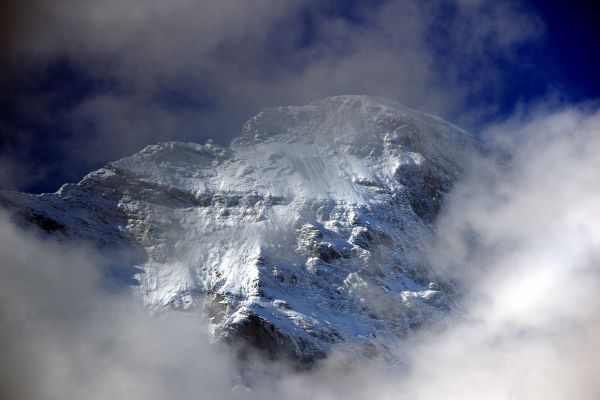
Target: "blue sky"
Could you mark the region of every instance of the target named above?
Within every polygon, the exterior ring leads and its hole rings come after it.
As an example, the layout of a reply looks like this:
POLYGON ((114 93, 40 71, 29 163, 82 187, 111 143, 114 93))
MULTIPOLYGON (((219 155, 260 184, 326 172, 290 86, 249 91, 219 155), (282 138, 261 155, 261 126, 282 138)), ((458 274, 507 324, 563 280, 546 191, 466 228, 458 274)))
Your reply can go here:
POLYGON ((0 149, 0 188, 39 192, 55 191, 62 183, 75 181, 109 161, 134 153, 145 145, 168 140, 203 142, 211 138, 224 145, 237 135, 243 122, 266 106, 306 103, 317 98, 339 94, 372 94, 396 99, 408 106, 434 113, 475 132, 511 116, 515 111, 541 103, 572 104, 597 101, 600 96, 598 7, 591 2, 485 2, 474 0, 420 1, 413 0, 325 1, 226 0, 217 2, 175 0, 171 2, 130 0, 80 1, 59 0, 52 2, 29 0, 1 8, 0 149))

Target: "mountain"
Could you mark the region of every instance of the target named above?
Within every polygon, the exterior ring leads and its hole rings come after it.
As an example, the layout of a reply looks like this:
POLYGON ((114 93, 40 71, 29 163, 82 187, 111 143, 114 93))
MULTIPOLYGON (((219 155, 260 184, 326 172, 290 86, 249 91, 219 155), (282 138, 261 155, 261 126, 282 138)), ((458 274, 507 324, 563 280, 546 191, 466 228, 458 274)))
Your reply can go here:
POLYGON ((452 286, 433 273, 425 261, 426 244, 445 194, 465 170, 468 157, 479 148, 472 135, 436 117, 409 109, 390 100, 365 96, 339 96, 319 100, 304 106, 267 108, 244 124, 241 135, 226 148, 214 144, 160 143, 91 173, 76 184, 64 184, 57 193, 36 195, 12 192, 0 192, 0 202, 21 225, 33 225, 59 239, 89 242, 106 253, 116 254, 111 277, 139 292, 150 309, 170 307, 183 310, 203 304, 211 319, 215 339, 226 341, 242 339, 272 355, 284 354, 304 363, 327 355, 333 346, 361 357, 389 356, 386 344, 452 310, 452 286))

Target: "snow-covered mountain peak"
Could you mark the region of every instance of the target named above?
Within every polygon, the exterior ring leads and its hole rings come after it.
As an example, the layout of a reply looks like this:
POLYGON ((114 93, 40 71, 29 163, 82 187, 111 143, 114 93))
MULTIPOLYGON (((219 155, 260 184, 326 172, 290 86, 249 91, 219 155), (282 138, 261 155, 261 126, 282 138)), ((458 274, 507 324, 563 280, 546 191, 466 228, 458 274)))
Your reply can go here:
POLYGON ((34 223, 49 233, 66 238, 90 241, 107 250, 129 248, 137 256, 119 261, 115 274, 127 284, 135 282, 149 308, 189 308, 208 296, 207 311, 213 319, 215 337, 225 340, 241 337, 272 353, 283 351, 305 361, 327 354, 334 344, 360 354, 385 354, 385 341, 404 334, 451 308, 452 300, 446 286, 426 268, 423 246, 444 195, 464 169, 469 154, 477 149, 472 136, 437 117, 414 111, 389 100, 365 96, 339 96, 316 101, 304 106, 267 108, 243 125, 241 136, 226 147, 209 144, 164 143, 149 146, 134 155, 112 163, 86 176, 80 183, 64 185, 57 193, 40 196, 1 192, 0 199, 23 221, 34 223))
POLYGON ((267 108, 244 124, 240 138, 234 141, 234 145, 273 140, 294 142, 299 141, 310 142, 320 139, 326 144, 345 145, 354 145, 353 151, 381 151, 368 145, 375 145, 388 135, 388 141, 405 139, 402 144, 409 147, 413 144, 421 150, 430 151, 436 150, 433 142, 458 140, 467 133, 435 116, 411 109, 391 100, 371 96, 357 95, 346 95, 326 98, 312 102, 304 106, 294 106, 267 108), (412 137, 417 133, 418 138, 412 137), (420 130, 417 128, 431 128, 420 130))

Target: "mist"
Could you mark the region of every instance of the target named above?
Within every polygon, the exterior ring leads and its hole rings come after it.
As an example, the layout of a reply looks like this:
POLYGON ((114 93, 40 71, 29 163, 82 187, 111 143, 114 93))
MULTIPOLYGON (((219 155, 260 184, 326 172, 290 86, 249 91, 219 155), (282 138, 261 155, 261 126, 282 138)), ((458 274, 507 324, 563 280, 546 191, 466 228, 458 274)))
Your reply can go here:
POLYGON ((463 305, 465 312, 449 329, 424 340, 415 350, 412 376, 423 384, 417 391, 424 399, 438 396, 454 398, 521 399, 591 399, 600 396, 597 359, 600 354, 600 296, 597 289, 600 282, 600 192, 600 113, 589 105, 562 107, 542 105, 489 128, 485 134, 488 140, 504 148, 505 156, 474 161, 472 172, 450 194, 437 228, 438 240, 432 252, 432 262, 442 274, 454 277, 467 291, 463 305))
POLYGON ((232 349, 209 341, 210 323, 203 318, 201 306, 189 311, 150 312, 142 307, 138 292, 114 288, 106 279, 105 269, 111 260, 93 249, 55 242, 15 227, 4 215, 0 222, 0 292, 1 338, 0 384, 3 399, 103 399, 107 398, 154 399, 280 398, 291 399, 482 399, 596 399, 600 397, 600 366, 600 232, 600 113, 592 105, 560 106, 540 105, 487 128, 483 135, 495 150, 485 157, 473 158, 471 171, 449 193, 435 226, 437 239, 430 244, 429 261, 437 274, 452 279, 460 295, 459 308, 434 326, 418 330, 392 347, 399 362, 390 366, 381 360, 352 361, 336 350, 311 370, 299 372, 286 363, 253 359, 240 363, 232 349))
POLYGON ((2 356, 0 363, 0 397, 4 399, 101 399, 114 398, 145 399, 222 398, 234 384, 233 368, 225 350, 209 343, 208 324, 198 312, 152 314, 142 306, 140 297, 112 285, 105 274, 110 260, 91 249, 70 244, 50 242, 14 226, 3 214, 0 221, 0 266, 2 277, 0 284, 0 349, 2 356))

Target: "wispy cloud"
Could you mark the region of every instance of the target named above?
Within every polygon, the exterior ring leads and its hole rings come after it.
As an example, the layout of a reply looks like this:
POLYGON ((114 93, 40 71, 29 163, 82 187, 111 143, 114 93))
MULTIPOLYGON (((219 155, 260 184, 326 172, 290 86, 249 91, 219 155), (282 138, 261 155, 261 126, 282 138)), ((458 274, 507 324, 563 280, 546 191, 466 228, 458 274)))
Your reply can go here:
MULTIPOLYGON (((217 2, 195 1, 61 1, 52 2, 28 1, 26 7, 13 7, 13 16, 4 50, 7 59, 14 89, 23 92, 13 104, 26 121, 33 103, 44 117, 60 126, 47 125, 24 132, 40 140, 56 141, 62 170, 75 169, 81 174, 110 160, 133 153, 146 144, 162 140, 204 141, 211 136, 224 144, 237 134, 243 122, 265 106, 303 104, 321 97, 342 94, 373 94, 396 99, 409 106, 470 123, 491 110, 506 91, 507 74, 529 68, 518 50, 540 38, 544 28, 532 13, 513 4, 472 1, 424 2, 409 0, 375 3, 351 2, 344 5, 304 0, 287 2, 230 0, 217 2), (48 75, 47 67, 58 62, 80 78, 74 83, 65 78, 65 86, 32 89, 23 83, 48 75)), ((16 135, 7 125, 3 136, 16 135)))
POLYGON ((541 106, 489 129, 487 135, 503 145, 511 157, 480 161, 466 180, 458 185, 449 197, 446 210, 439 222, 439 243, 434 254, 443 274, 453 276, 469 290, 465 300, 465 316, 452 328, 423 342, 416 350, 413 375, 431 383, 417 390, 425 398, 451 393, 458 398, 535 398, 558 399, 569 397, 591 399, 600 395, 600 386, 593 377, 600 372, 594 360, 600 352, 600 297, 596 289, 600 283, 600 230, 596 222, 600 216, 600 192, 594 183, 600 181, 600 112, 585 106, 559 108, 541 106))
POLYGON ((3 355, 0 365, 0 397, 8 399, 93 399, 120 398, 143 399, 224 398, 235 382, 235 371, 228 354, 217 346, 209 344, 207 324, 198 313, 176 313, 153 316, 141 307, 140 299, 128 293, 110 293, 103 271, 107 260, 91 250, 47 241, 14 227, 3 214, 0 219, 0 327, 0 349, 3 355))

